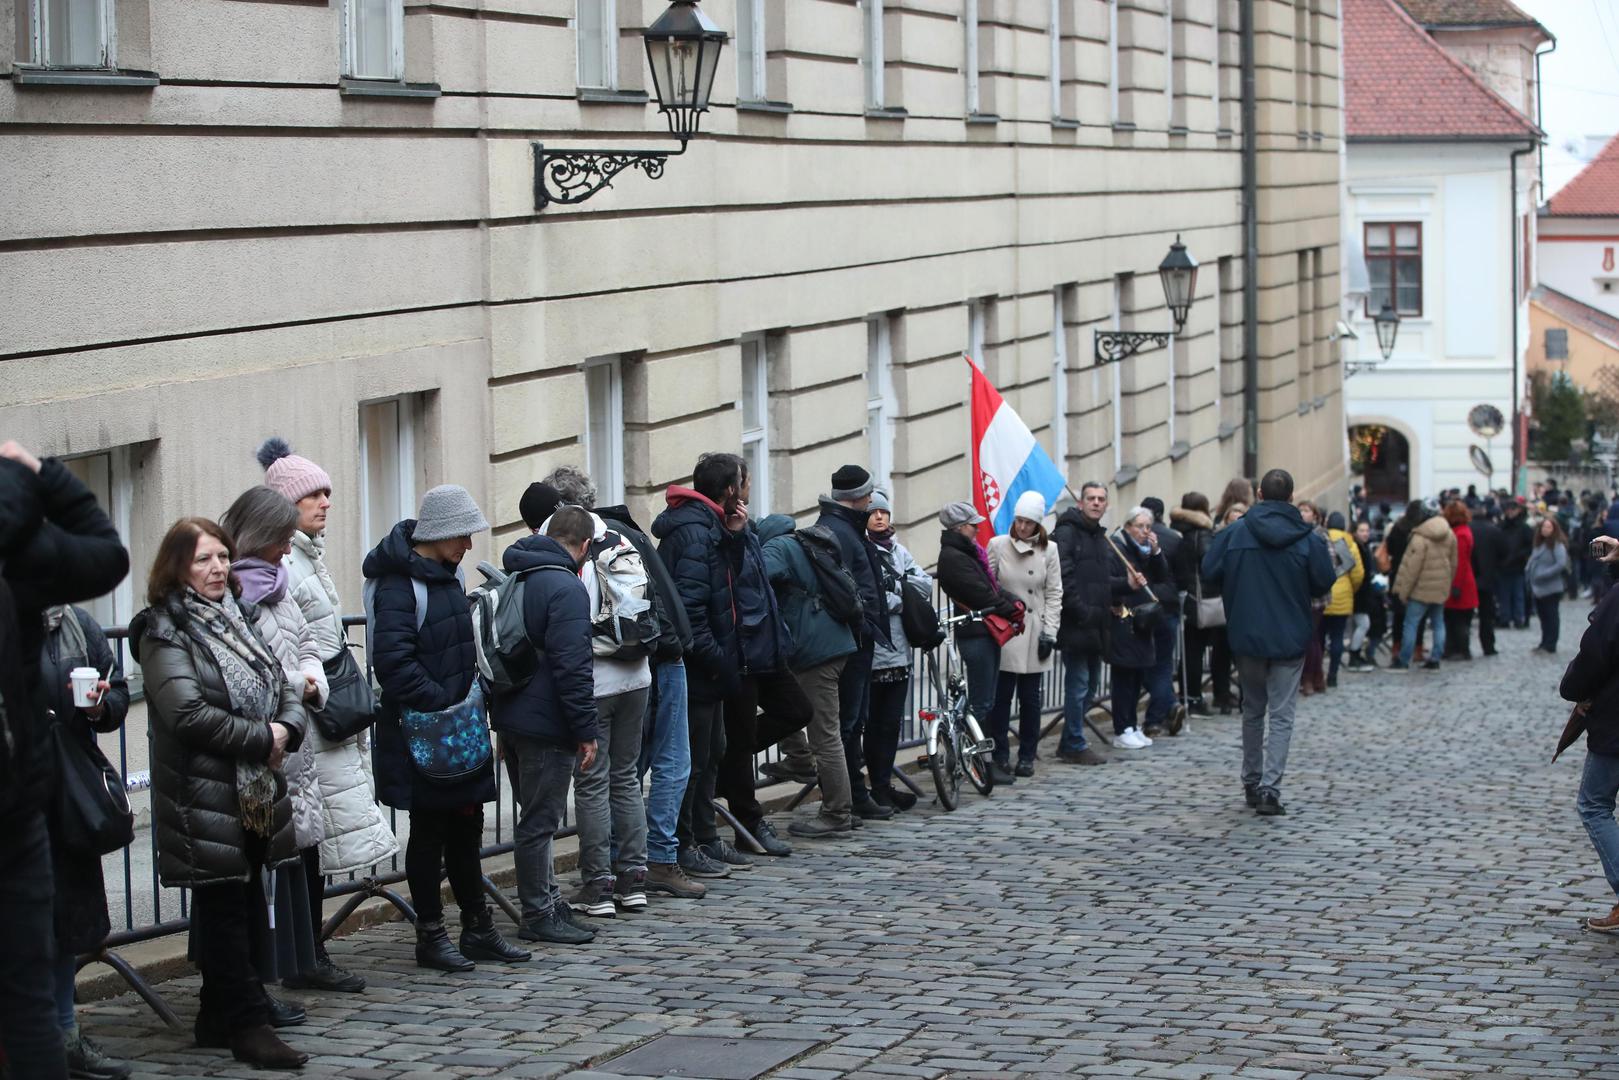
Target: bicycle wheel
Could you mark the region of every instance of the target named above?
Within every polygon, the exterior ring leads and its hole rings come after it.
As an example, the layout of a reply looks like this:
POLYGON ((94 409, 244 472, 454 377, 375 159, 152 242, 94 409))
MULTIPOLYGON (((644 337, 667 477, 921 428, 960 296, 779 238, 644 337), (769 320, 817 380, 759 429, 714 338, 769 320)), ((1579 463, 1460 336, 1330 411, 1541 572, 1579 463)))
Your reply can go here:
POLYGON ((954 727, 959 757, 968 780, 981 795, 989 796, 994 788, 993 774, 990 769, 991 755, 986 752, 982 753, 966 752, 965 748, 976 745, 964 711, 956 715, 954 727))
POLYGON ((933 777, 939 804, 947 811, 953 811, 959 804, 960 776, 961 771, 956 753, 956 745, 947 726, 938 732, 938 752, 929 755, 929 767, 933 777))

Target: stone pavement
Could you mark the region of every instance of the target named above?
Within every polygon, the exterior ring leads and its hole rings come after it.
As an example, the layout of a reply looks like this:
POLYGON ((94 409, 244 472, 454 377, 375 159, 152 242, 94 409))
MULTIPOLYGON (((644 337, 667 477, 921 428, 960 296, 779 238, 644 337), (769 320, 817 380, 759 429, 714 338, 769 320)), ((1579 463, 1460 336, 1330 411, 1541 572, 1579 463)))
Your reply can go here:
MULTIPOLYGON (((1563 657, 1530 655, 1534 633, 1502 633, 1503 655, 1431 674, 1343 676, 1339 691, 1303 701, 1284 793, 1292 815, 1262 820, 1244 808, 1236 776, 1238 720, 1217 718, 1104 768, 1074 769, 1043 761, 1040 776, 946 814, 931 807, 732 877, 701 902, 655 900, 649 914, 612 921, 593 947, 544 950, 532 962, 453 978, 416 970, 405 925, 370 929, 335 943, 336 959, 371 980, 362 996, 306 995, 310 1018, 288 1041, 316 1055, 303 1075, 360 1079, 470 1076, 599 1078, 614 1056, 667 1032, 714 1037, 712 1068, 670 1075, 735 1076, 737 1036, 798 1038, 817 1045, 768 1075, 783 1080, 1085 1075, 1156 1077, 1619 1077, 1619 940, 1584 933, 1577 920, 1612 904, 1572 805, 1583 751, 1547 765, 1567 709, 1555 698, 1555 682, 1583 624, 1583 610, 1568 606, 1563 657)), ((198 1051, 128 996, 82 1008, 81 1021, 113 1053, 139 1060, 137 1076, 254 1076, 220 1052, 198 1051)), ((189 1022, 197 991, 194 977, 162 987, 189 1022)))

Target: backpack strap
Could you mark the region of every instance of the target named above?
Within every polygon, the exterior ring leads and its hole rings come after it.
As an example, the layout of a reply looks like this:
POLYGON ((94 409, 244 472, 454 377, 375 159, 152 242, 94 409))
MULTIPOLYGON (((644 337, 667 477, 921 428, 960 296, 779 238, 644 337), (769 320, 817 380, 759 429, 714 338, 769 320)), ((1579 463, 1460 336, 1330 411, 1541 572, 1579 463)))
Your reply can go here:
POLYGON ((415 616, 416 627, 419 632, 425 622, 428 605, 428 596, 426 583, 417 577, 411 579, 415 605, 415 616))

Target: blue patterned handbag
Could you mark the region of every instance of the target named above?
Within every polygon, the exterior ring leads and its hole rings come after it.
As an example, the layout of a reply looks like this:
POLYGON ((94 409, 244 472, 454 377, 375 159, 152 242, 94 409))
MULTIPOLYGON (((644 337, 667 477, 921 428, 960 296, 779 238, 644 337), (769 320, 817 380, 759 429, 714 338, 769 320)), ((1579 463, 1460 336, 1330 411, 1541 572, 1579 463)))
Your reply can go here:
POLYGON ((401 709, 400 722, 410 757, 417 771, 427 780, 440 783, 450 783, 470 777, 484 768, 492 757, 489 725, 482 683, 474 678, 472 689, 463 701, 448 709, 430 712, 401 709))

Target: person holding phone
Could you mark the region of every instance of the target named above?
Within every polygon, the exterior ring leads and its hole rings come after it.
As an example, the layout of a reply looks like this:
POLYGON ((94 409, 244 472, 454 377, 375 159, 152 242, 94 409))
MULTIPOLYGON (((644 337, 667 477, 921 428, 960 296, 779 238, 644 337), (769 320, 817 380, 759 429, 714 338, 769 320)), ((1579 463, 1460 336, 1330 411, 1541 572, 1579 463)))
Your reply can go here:
MULTIPOLYGON (((1592 614, 1590 624, 1582 637, 1579 650, 1565 672, 1559 690, 1563 698, 1583 706, 1587 753, 1577 800, 1577 811, 1596 851, 1607 882, 1614 894, 1611 911, 1584 920, 1588 931, 1619 935, 1619 823, 1615 819, 1616 798, 1619 794, 1619 682, 1612 675, 1619 663, 1619 590, 1609 589, 1592 614)), ((1619 539, 1601 535, 1590 542, 1589 554, 1601 564, 1619 563, 1619 539)))

